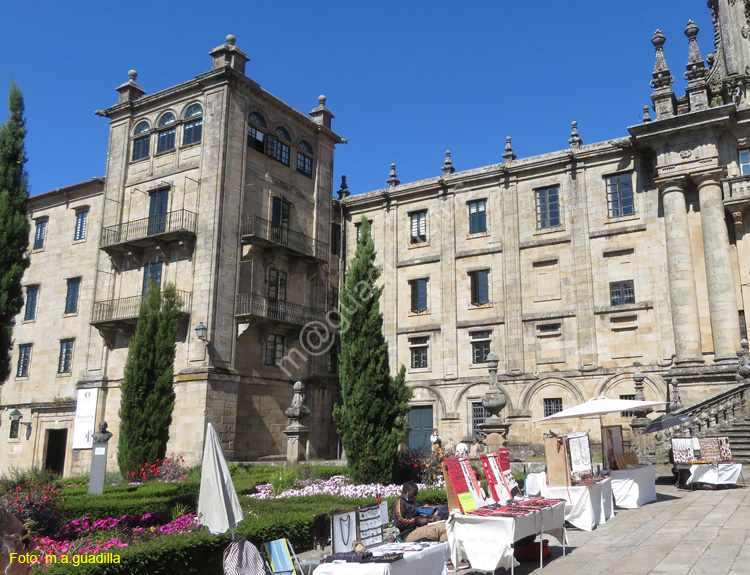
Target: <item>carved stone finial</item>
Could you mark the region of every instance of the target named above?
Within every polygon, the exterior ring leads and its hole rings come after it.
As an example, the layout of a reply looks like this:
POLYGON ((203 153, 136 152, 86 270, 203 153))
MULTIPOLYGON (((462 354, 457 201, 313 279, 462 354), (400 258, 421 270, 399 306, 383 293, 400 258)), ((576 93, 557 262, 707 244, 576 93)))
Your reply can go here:
POLYGON ((348 178, 344 175, 342 175, 341 178, 341 182, 340 191, 339 189, 337 193, 338 193, 339 199, 343 199, 349 196, 350 194, 347 183, 346 178, 348 178))
POLYGON ((684 33, 689 40, 689 55, 687 69, 684 75, 685 79, 692 83, 705 79, 707 72, 704 61, 701 56, 697 41, 697 36, 699 29, 692 20, 689 20, 684 33))
POLYGON ((327 99, 325 95, 320 95, 318 98, 319 104, 320 106, 325 107, 325 106, 327 99))
POLYGON ((579 135, 577 125, 577 121, 572 121, 572 127, 571 136, 568 141, 571 148, 580 148, 583 142, 579 135))
POLYGON ((138 74, 136 70, 132 69, 128 71, 128 76, 131 81, 135 81, 137 78, 138 74))
POLYGON ((514 152, 511 143, 511 137, 507 135, 506 140, 505 151, 502 155, 506 163, 511 162, 517 158, 514 152))
POLYGON ((234 45, 236 41, 236 37, 234 35, 230 34, 226 36, 226 44, 232 46, 234 45))
POLYGON ((293 387, 294 395, 290 407, 285 410, 285 415, 291 420, 298 422, 307 417, 310 413, 309 408, 304 404, 305 398, 304 392, 305 388, 304 384, 300 381, 296 381, 293 387))
POLYGON ((454 173, 455 169, 452 164, 451 155, 450 150, 446 150, 445 155, 445 159, 443 167, 441 169, 443 173, 444 177, 454 173))
POLYGON ((643 106, 643 121, 644 123, 652 121, 651 120, 649 109, 649 106, 643 106))
POLYGON ((387 182, 389 188, 395 187, 400 184, 400 180, 397 179, 396 168, 396 163, 391 164, 390 176, 387 182))
POLYGON ((652 75, 653 79, 650 84, 654 90, 663 89, 670 89, 671 85, 674 81, 674 77, 671 75, 664 56, 663 49, 666 39, 664 35, 657 29, 651 42, 655 47, 656 52, 654 70, 652 75))

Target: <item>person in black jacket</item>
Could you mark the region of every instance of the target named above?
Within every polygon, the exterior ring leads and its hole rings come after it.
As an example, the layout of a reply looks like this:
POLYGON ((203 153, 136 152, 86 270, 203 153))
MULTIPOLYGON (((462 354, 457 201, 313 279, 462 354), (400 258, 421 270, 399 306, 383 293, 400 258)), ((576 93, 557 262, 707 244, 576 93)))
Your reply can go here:
POLYGON ((393 519, 394 524, 405 541, 410 542, 426 539, 434 541, 447 541, 445 521, 440 521, 437 515, 428 516, 421 514, 414 504, 418 493, 418 486, 413 482, 409 481, 403 485, 401 497, 396 502, 394 506, 393 519))

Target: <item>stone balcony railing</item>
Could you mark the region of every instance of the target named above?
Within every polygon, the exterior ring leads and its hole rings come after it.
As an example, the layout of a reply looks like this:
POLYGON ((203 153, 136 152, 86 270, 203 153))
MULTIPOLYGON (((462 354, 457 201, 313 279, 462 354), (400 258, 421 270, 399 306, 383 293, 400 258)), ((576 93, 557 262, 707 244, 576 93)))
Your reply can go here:
MULTIPOLYGON (((130 297, 113 299, 95 302, 94 305, 91 324, 96 325, 119 322, 131 322, 136 321, 139 316, 141 307, 146 296, 145 294, 130 297)), ((189 313, 191 306, 191 293, 178 290, 176 292, 180 302, 180 309, 181 313, 189 313)))
POLYGON ((241 224, 241 235, 244 241, 249 242, 260 240, 276 246, 280 246, 302 255, 321 261, 328 261, 329 255, 329 245, 304 234, 290 230, 282 226, 274 225, 269 221, 257 216, 243 216, 241 224))
POLYGON ((296 326, 303 326, 313 321, 324 321, 326 311, 307 307, 251 293, 241 293, 236 296, 235 316, 240 319, 253 317, 296 326))
POLYGON ((182 209, 141 219, 129 221, 115 226, 105 227, 101 231, 100 248, 105 249, 112 246, 124 244, 167 234, 183 233, 196 234, 197 230, 197 213, 182 209))
POLYGON ((744 200, 750 200, 750 175, 746 175, 736 177, 723 179, 722 181, 723 195, 725 204, 729 204, 743 201, 744 200))

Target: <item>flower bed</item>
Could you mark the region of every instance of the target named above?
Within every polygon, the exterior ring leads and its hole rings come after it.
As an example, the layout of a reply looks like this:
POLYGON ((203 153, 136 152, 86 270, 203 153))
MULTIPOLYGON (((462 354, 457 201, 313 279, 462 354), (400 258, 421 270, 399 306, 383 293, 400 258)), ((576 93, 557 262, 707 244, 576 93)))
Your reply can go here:
MULTIPOLYGON (((319 495, 330 495, 351 498, 363 498, 372 497, 380 499, 400 496, 402 487, 398 485, 368 484, 354 485, 350 479, 342 475, 336 475, 327 480, 315 479, 303 480, 297 487, 284 491, 277 495, 273 495, 272 484, 261 484, 256 487, 257 492, 247 496, 256 499, 269 499, 297 497, 319 495)), ((430 487, 445 487, 442 478, 430 487)), ((417 484, 420 490, 428 488, 426 484, 417 484)))

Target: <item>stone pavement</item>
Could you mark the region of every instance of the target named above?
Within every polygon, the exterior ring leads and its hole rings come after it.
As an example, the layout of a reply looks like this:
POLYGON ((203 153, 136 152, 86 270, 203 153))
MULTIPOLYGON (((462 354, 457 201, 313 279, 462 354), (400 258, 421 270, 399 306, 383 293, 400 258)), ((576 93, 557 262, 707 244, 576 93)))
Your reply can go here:
MULTIPOLYGON (((595 575, 607 573, 629 575, 750 575, 750 490, 742 487, 692 491, 679 490, 671 485, 657 485, 658 501, 636 510, 616 510, 616 516, 592 532, 585 532, 574 529, 568 529, 569 545, 566 556, 562 557, 562 549, 553 537, 550 542, 552 557, 545 560, 544 569, 539 569, 538 561, 525 563, 515 569, 516 575, 595 575)), ((478 575, 485 573, 468 569, 458 571, 459 575, 478 575)), ((498 569, 497 575, 505 575, 510 570, 498 569)))

